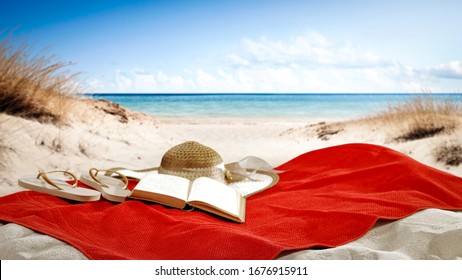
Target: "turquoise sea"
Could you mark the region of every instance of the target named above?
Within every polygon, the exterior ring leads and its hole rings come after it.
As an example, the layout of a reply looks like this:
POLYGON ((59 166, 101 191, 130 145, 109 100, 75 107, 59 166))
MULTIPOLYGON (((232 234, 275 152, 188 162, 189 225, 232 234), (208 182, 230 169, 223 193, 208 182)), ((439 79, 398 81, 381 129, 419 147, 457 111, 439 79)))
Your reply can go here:
MULTIPOLYGON (((426 96, 430 94, 132 94, 96 94, 90 95, 96 99, 104 99, 115 102, 129 109, 146 113, 161 118, 216 118, 220 117, 231 118, 301 118, 334 119, 344 120, 373 114, 385 109, 390 105, 408 101, 420 96, 426 96)), ((432 98, 441 101, 450 99, 456 102, 462 102, 462 94, 431 94, 432 98)))

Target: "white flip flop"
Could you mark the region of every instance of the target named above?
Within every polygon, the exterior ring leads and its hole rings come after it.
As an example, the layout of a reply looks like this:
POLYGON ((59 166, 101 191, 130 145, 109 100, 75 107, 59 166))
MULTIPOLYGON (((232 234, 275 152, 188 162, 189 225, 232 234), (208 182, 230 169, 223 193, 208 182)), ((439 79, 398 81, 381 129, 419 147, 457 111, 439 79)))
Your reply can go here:
POLYGON ((38 175, 27 175, 22 177, 18 179, 18 185, 24 188, 43 193, 71 200, 79 201, 84 202, 96 201, 100 199, 101 193, 97 191, 91 189, 81 188, 77 186, 77 179, 75 175, 67 171, 55 171, 47 172, 39 171, 38 175), (51 173, 63 173, 68 175, 72 177, 74 182, 72 185, 61 179, 54 179, 52 180, 48 178, 47 174, 51 173))
POLYGON ((95 168, 91 168, 88 175, 82 175, 79 180, 84 184, 93 188, 97 190, 101 193, 103 197, 110 201, 117 202, 121 202, 125 201, 131 192, 128 188, 128 180, 126 176, 114 170, 99 170, 95 168), (106 175, 97 174, 100 172, 105 172, 106 174, 110 174, 114 173, 118 175, 119 179, 106 175))

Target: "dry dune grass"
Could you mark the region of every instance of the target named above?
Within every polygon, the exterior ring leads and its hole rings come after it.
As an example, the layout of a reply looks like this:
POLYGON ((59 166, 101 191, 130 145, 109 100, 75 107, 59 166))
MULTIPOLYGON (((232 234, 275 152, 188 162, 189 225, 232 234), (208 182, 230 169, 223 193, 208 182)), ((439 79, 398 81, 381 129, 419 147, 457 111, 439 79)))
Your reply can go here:
POLYGON ((35 119, 41 122, 49 122, 58 123, 64 119, 69 106, 72 102, 72 95, 78 91, 79 87, 74 79, 77 74, 70 75, 66 70, 69 65, 56 59, 52 56, 47 56, 39 54, 33 56, 25 38, 14 39, 10 33, 5 38, 0 40, 0 113, 4 113, 31 119, 35 119))
POLYGON ((426 138, 445 133, 450 133, 459 125, 462 118, 462 104, 450 99, 442 100, 437 100, 430 96, 419 96, 407 102, 401 103, 397 105, 391 105, 385 110, 370 118, 373 122, 382 122, 385 126, 397 128, 399 132, 395 136, 393 140, 400 142, 404 142, 426 138))
POLYGON ((380 124, 384 130, 391 131, 393 136, 391 140, 395 142, 408 142, 421 139, 432 138, 436 144, 428 147, 432 152, 434 160, 448 166, 459 166, 462 162, 462 144, 460 137, 462 126, 462 106, 461 102, 453 99, 437 100, 429 95, 422 97, 418 97, 410 101, 396 105, 390 106, 382 112, 368 119, 376 124, 380 124))
POLYGON ((25 136, 21 132, 25 123, 9 116, 18 117, 61 126, 66 120, 71 108, 75 103, 74 94, 81 90, 79 86, 75 81, 76 74, 70 74, 67 70, 68 64, 58 60, 53 56, 47 56, 40 53, 33 55, 31 49, 27 43, 27 37, 20 37, 14 38, 12 32, 0 40, 0 127, 2 131, 0 137, 0 168, 6 167, 1 162, 5 162, 5 155, 17 152, 17 147, 11 147, 11 139, 23 140, 25 136))
POLYGON ((433 151, 434 155, 436 161, 441 162, 449 166, 459 166, 462 162, 462 145, 457 141, 451 141, 453 142, 449 142, 443 143, 433 151))
POLYGON ((302 137, 310 141, 311 146, 317 145, 316 139, 326 142, 337 144, 356 142, 363 142, 388 146, 430 164, 437 164, 445 168, 456 168, 462 164, 462 101, 455 99, 444 99, 430 95, 416 97, 406 102, 391 104, 382 111, 367 117, 345 121, 335 122, 310 124, 297 129, 292 128, 281 133, 280 136, 302 137))

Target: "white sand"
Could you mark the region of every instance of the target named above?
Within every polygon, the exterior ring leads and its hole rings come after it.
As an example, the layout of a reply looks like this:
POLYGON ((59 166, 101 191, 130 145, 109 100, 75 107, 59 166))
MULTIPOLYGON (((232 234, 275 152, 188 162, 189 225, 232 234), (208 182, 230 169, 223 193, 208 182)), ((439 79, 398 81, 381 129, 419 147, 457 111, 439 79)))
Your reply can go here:
MULTIPOLYGON (((266 160, 273 166, 277 166, 303 153, 320 148, 346 143, 360 142, 384 145, 402 152, 426 164, 462 177, 462 165, 452 167, 436 161, 435 149, 446 143, 458 143, 462 135, 462 120, 458 117, 454 117, 455 127, 449 131, 429 138, 404 142, 393 141, 401 132, 399 127, 388 126, 376 120, 359 120, 336 122, 332 120, 306 119, 234 120, 236 119, 192 120, 156 119, 146 115, 115 108, 110 103, 85 100, 79 100, 71 114, 71 121, 58 126, 0 114, 0 130, 2 134, 0 141, 0 196, 24 190, 17 185, 17 177, 26 174, 35 173, 39 170, 67 170, 79 175, 92 167, 100 168, 123 167, 138 169, 158 166, 163 154, 173 146, 186 141, 193 140, 213 148, 222 156, 225 162, 236 161, 248 155, 258 156, 266 160)), ((457 255, 462 258, 462 251, 457 255)), ((460 219, 460 215, 455 218, 460 219)))

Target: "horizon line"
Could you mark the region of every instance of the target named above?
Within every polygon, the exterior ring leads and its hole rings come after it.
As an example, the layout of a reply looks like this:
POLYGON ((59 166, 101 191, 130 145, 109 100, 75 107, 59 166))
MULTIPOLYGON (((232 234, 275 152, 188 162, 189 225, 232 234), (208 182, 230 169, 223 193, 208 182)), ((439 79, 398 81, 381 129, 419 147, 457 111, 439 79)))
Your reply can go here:
POLYGON ((379 93, 375 92, 365 93, 352 93, 348 92, 344 93, 340 92, 336 93, 289 93, 291 92, 285 93, 270 93, 272 92, 264 93, 254 93, 250 92, 246 93, 199 93, 201 92, 195 93, 145 93, 129 92, 121 93, 99 92, 94 93, 79 93, 76 95, 178 95, 238 95, 461 95, 462 92, 452 92, 454 93, 447 92, 433 93, 429 92, 415 93, 406 93, 402 92, 390 93, 379 93))

